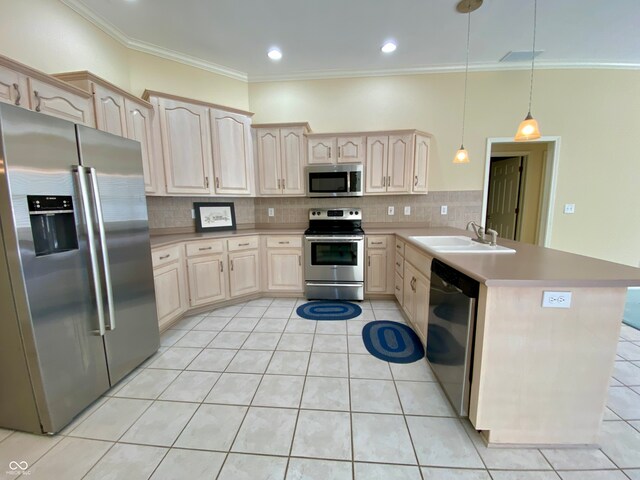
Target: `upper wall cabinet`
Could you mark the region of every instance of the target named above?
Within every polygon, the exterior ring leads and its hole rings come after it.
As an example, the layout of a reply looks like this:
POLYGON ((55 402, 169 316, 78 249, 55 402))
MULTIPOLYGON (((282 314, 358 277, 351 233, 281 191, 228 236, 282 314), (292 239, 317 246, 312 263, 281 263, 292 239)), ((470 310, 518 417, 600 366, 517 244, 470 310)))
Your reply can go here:
POLYGON ((394 132, 388 135, 367 135, 367 152, 366 171, 365 194, 407 193, 427 193, 427 179, 428 159, 430 151, 430 139, 427 135, 417 132, 394 132))
POLYGON ((95 127, 95 122, 91 94, 55 78, 0 55, 0 102, 8 103, 84 125, 95 127))
POLYGON ((253 161, 250 120, 247 116, 211 109, 210 116, 213 144, 213 158, 215 181, 215 193, 221 195, 251 195, 253 191, 252 186, 254 184, 253 161))
POLYGON ((364 136, 341 136, 321 134, 308 134, 308 161, 309 165, 322 164, 361 163, 365 161, 366 154, 365 147, 366 144, 364 136))
POLYGON ((56 74, 55 77, 82 89, 92 94, 95 117, 95 124, 97 129, 140 142, 142 155, 145 190, 148 194, 158 194, 157 168, 154 163, 153 152, 152 123, 154 111, 151 104, 134 96, 101 78, 87 71, 56 74))
POLYGON ((253 131, 258 169, 258 187, 260 195, 284 195, 299 196, 305 194, 304 179, 304 169, 305 161, 307 124, 287 124, 285 125, 255 125, 253 131))

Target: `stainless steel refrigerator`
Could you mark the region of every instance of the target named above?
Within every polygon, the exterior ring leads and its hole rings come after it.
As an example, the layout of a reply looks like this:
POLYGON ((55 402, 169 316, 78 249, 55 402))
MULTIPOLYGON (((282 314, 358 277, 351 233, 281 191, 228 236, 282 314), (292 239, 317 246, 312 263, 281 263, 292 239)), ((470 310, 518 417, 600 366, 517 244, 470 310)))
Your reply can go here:
POLYGON ((62 120, 0 103, 0 427, 43 433, 59 431, 84 409, 156 351, 159 341, 140 144, 136 142, 62 120))

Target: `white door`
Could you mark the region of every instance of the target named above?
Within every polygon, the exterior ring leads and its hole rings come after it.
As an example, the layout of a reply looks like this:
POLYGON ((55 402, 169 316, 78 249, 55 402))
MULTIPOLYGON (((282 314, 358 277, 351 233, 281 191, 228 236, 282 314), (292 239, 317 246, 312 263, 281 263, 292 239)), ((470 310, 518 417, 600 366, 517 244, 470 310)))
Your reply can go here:
POLYGON ((210 109, 213 146, 213 155, 215 182, 215 193, 221 195, 250 195, 252 174, 251 165, 252 156, 250 136, 250 120, 246 116, 210 109))
POLYGON ((276 195, 282 193, 281 184, 282 180, 281 176, 280 153, 280 133, 279 129, 256 129, 256 138, 258 158, 259 190, 262 195, 276 195))
POLYGON ((336 137, 323 137, 319 138, 308 138, 308 162, 310 165, 319 164, 329 164, 336 163, 337 152, 336 143, 336 137))
POLYGON ((510 157, 502 159, 491 159, 486 227, 496 230, 500 238, 515 239, 520 185, 521 167, 521 157, 510 157))
POLYGON ((387 171, 387 192, 402 193, 410 193, 410 188, 409 184, 411 172, 410 168, 411 164, 412 146, 412 135, 391 135, 389 139, 388 164, 387 171))
POLYGON ((388 146, 389 136, 371 136, 367 138, 367 159, 366 172, 365 193, 381 193, 386 192, 387 172, 387 162, 388 146))
POLYGON ((336 142, 337 148, 337 163, 364 163, 366 154, 365 149, 365 137, 356 136, 354 137, 338 137, 336 142))
POLYGON ((303 195, 305 192, 304 175, 304 165, 305 139, 302 128, 294 129, 281 128, 280 131, 280 142, 281 168, 282 176, 281 185, 283 194, 288 195, 303 195))
POLYGON ((153 151, 152 134, 152 120, 153 110, 126 98, 125 105, 127 138, 140 142, 141 146, 145 187, 145 192, 150 193, 157 193, 156 167, 155 160, 152 155, 153 151))
POLYGON ((103 131, 119 136, 126 137, 127 130, 126 119, 126 110, 124 97, 99 85, 93 84, 93 89, 96 124, 96 128, 103 131))

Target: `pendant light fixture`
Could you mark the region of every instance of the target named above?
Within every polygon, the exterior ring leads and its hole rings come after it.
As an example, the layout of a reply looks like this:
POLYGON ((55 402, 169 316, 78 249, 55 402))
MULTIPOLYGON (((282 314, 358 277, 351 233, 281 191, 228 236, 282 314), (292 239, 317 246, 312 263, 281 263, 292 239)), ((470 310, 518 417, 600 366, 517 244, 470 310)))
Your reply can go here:
POLYGON ((536 28, 537 14, 537 0, 534 0, 533 32, 533 41, 531 65, 530 86, 530 92, 528 113, 525 118, 520 124, 513 141, 525 141, 534 140, 540 138, 541 136, 537 121, 532 117, 531 112, 533 85, 533 81, 535 58, 536 28))
POLYGON ((460 148, 456 153, 453 160, 453 164, 463 164, 471 162, 467 151, 464 147, 464 138, 466 114, 467 90, 469 56, 470 34, 471 12, 479 8, 483 4, 482 0, 461 0, 456 7, 457 12, 467 14, 468 18, 467 33, 466 56, 464 90, 463 113, 461 144, 460 148))

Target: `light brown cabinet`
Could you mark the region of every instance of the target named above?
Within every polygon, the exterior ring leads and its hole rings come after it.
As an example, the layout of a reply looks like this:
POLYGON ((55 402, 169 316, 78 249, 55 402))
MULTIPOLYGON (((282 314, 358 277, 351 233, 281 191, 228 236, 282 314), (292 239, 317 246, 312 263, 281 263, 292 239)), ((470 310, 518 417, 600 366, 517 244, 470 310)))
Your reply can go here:
POLYGON ((259 250, 247 250, 244 251, 229 253, 229 289, 231 298, 258 292, 260 291, 259 258, 259 250))
POLYGON ((223 300, 227 297, 224 265, 225 263, 223 254, 217 254, 187 259, 187 267, 189 283, 190 301, 191 308, 223 300))
POLYGON ((402 304, 404 311, 424 343, 426 341, 428 325, 431 258, 418 252, 417 250, 409 246, 405 246, 405 259, 403 269, 403 300, 402 304))
POLYGON ((29 105, 27 77, 15 70, 0 64, 0 102, 21 106, 28 109, 29 105))
POLYGON ((394 254, 393 251, 393 236, 367 235, 365 253, 366 257, 365 268, 365 292, 369 294, 390 294, 394 292, 392 258, 394 254))
POLYGON ((366 144, 364 136, 344 136, 308 134, 308 161, 309 165, 320 164, 362 163, 364 163, 366 156, 366 144))
POLYGON ((302 250, 302 237, 296 236, 270 236, 265 238, 266 256, 266 288, 268 291, 281 292, 302 292, 304 289, 303 283, 302 250))
POLYGON ((149 194, 159 194, 158 185, 157 173, 158 167, 154 156, 152 126, 154 111, 151 105, 141 101, 135 101, 125 98, 125 109, 127 138, 140 142, 143 166, 143 171, 145 187, 145 192, 149 194))
POLYGON ((152 255, 156 303, 159 326, 161 328, 182 315, 188 308, 187 283, 185 279, 184 264, 184 260, 180 246, 173 246, 165 248, 153 249, 152 255))
POLYGON ((305 195, 304 174, 306 143, 305 134, 309 127, 305 124, 289 124, 280 126, 260 125, 254 126, 254 139, 256 147, 258 170, 258 184, 259 194, 267 196, 279 195, 300 196, 305 195))

